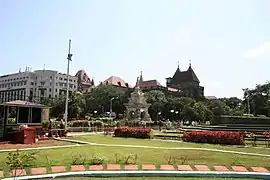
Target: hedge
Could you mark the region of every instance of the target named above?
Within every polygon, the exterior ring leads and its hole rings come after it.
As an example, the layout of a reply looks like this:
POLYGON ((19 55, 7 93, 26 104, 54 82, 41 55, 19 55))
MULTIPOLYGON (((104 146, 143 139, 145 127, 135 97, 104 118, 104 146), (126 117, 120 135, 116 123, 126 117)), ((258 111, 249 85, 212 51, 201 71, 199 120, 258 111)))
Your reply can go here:
POLYGON ((182 138, 184 140, 182 141, 191 142, 201 143, 218 144, 239 145, 244 145, 244 139, 243 134, 239 133, 241 132, 236 132, 218 131, 192 131, 188 132, 185 132, 182 138))
POLYGON ((153 138, 154 133, 153 135, 152 129, 148 128, 135 128, 123 127, 119 127, 114 130, 114 136, 117 137, 125 137, 140 138, 144 138, 149 139, 153 138))

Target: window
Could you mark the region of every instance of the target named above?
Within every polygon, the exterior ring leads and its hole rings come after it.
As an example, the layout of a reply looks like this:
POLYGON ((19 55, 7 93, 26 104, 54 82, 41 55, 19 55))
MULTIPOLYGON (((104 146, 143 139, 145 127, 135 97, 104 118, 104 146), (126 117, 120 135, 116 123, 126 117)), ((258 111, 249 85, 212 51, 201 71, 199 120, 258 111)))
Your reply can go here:
POLYGON ((42 109, 40 108, 32 108, 32 123, 41 123, 41 117, 42 109))
POLYGON ((55 91, 56 93, 58 89, 55 89, 55 91))
POLYGON ((27 107, 19 107, 19 116, 18 123, 28 123, 29 115, 29 108, 27 107))
POLYGON ((52 76, 50 76, 50 79, 52 79, 52 76))
POLYGON ((49 92, 51 92, 51 88, 49 88, 49 92))
POLYGON ((42 86, 46 84, 45 83, 44 81, 42 82, 39 83, 42 85, 42 86))
POLYGON ((17 107, 9 107, 8 114, 8 124, 16 124, 17 122, 17 107))

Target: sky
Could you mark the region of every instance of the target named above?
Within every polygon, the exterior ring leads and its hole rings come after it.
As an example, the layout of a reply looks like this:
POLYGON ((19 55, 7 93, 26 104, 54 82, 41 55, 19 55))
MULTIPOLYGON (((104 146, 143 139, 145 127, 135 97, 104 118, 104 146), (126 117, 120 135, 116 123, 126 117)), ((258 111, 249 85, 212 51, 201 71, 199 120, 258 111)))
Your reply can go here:
POLYGON ((179 62, 180 70, 187 70, 190 59, 192 67, 205 89, 205 95, 220 97, 231 97, 236 96, 240 98, 243 96, 242 88, 253 88, 257 84, 265 83, 270 78, 270 19, 270 0, 136 0, 25 0, 0 0, 0 63, 0 74, 16 73, 27 66, 34 70, 46 68, 56 70, 60 72, 66 72, 67 66, 68 42, 71 39, 73 57, 70 66, 70 71, 74 76, 78 70, 85 69, 89 76, 94 78, 96 84, 111 76, 119 76, 130 84, 135 85, 136 79, 142 70, 144 80, 156 79, 165 86, 165 78, 173 76, 179 62))

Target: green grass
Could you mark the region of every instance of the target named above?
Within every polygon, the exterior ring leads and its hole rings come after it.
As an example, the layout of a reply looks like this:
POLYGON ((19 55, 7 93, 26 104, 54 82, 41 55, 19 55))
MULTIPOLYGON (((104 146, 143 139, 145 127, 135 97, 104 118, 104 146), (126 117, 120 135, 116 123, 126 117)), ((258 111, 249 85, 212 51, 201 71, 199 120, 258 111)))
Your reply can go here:
MULTIPOLYGON (((126 147, 108 147, 93 145, 88 145, 84 146, 74 147, 69 148, 49 149, 37 150, 37 159, 30 167, 47 167, 55 165, 64 165, 69 166, 71 165, 76 154, 80 154, 82 158, 86 158, 85 165, 90 164, 90 158, 98 154, 108 160, 104 163, 116 163, 116 154, 119 154, 119 158, 123 163, 130 154, 136 154, 138 158, 136 162, 138 164, 156 164, 157 166, 161 164, 168 164, 169 157, 175 157, 175 164, 188 164, 192 165, 197 164, 206 164, 211 168, 215 165, 225 165, 229 166, 234 165, 255 166, 261 166, 269 168, 270 166, 270 157, 265 157, 253 156, 206 151, 194 150, 175 150, 153 149, 126 147)), ((86 136, 78 136, 73 138, 76 139, 105 144, 123 144, 165 147, 199 147, 215 149, 221 149, 256 153, 269 154, 270 150, 261 149, 239 148, 235 147, 203 144, 199 144, 179 142, 166 142, 142 139, 124 138, 117 138, 109 136, 99 135, 88 135, 86 136)), ((4 169, 7 173, 7 168, 5 164, 5 160, 8 154, 9 153, 0 153, 0 169, 4 169)))
POLYGON ((77 136, 72 139, 83 141, 96 143, 103 144, 116 144, 135 145, 148 146, 163 147, 167 147, 171 148, 176 147, 181 147, 200 148, 219 149, 224 150, 237 151, 253 153, 269 154, 270 150, 266 149, 247 148, 241 147, 230 146, 222 145, 205 144, 197 143, 191 143, 179 141, 175 142, 167 141, 154 140, 146 139, 126 138, 121 138, 109 136, 101 135, 86 135, 82 136, 77 136))

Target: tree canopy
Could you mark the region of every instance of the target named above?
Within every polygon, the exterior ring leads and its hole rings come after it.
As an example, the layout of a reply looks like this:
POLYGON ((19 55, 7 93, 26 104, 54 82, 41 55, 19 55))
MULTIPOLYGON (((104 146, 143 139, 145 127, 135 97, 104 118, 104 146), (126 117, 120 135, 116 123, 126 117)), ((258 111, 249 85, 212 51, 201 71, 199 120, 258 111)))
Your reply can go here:
MULTIPOLYGON (((249 113, 256 115, 261 115, 270 116, 270 104, 269 100, 270 96, 270 83, 268 82, 262 85, 258 85, 253 89, 243 89, 244 98, 242 100, 236 97, 223 98, 210 100, 205 99, 198 101, 188 97, 181 97, 170 94, 164 94, 164 92, 157 90, 151 90, 144 93, 147 103, 151 104, 148 112, 153 120, 157 120, 161 117, 163 119, 168 119, 176 121, 181 120, 191 120, 206 121, 210 119, 214 116, 227 115, 241 115, 249 113)), ((131 88, 129 90, 110 85, 99 85, 85 94, 75 92, 69 93, 69 118, 75 118, 81 116, 90 115, 95 112, 98 116, 110 111, 110 106, 112 106, 113 111, 117 114, 124 114, 125 110, 124 104, 128 102, 128 97, 130 96, 131 88)), ((65 96, 61 96, 53 99, 42 99, 41 103, 51 106, 51 116, 56 117, 64 113, 65 107, 65 96)))

